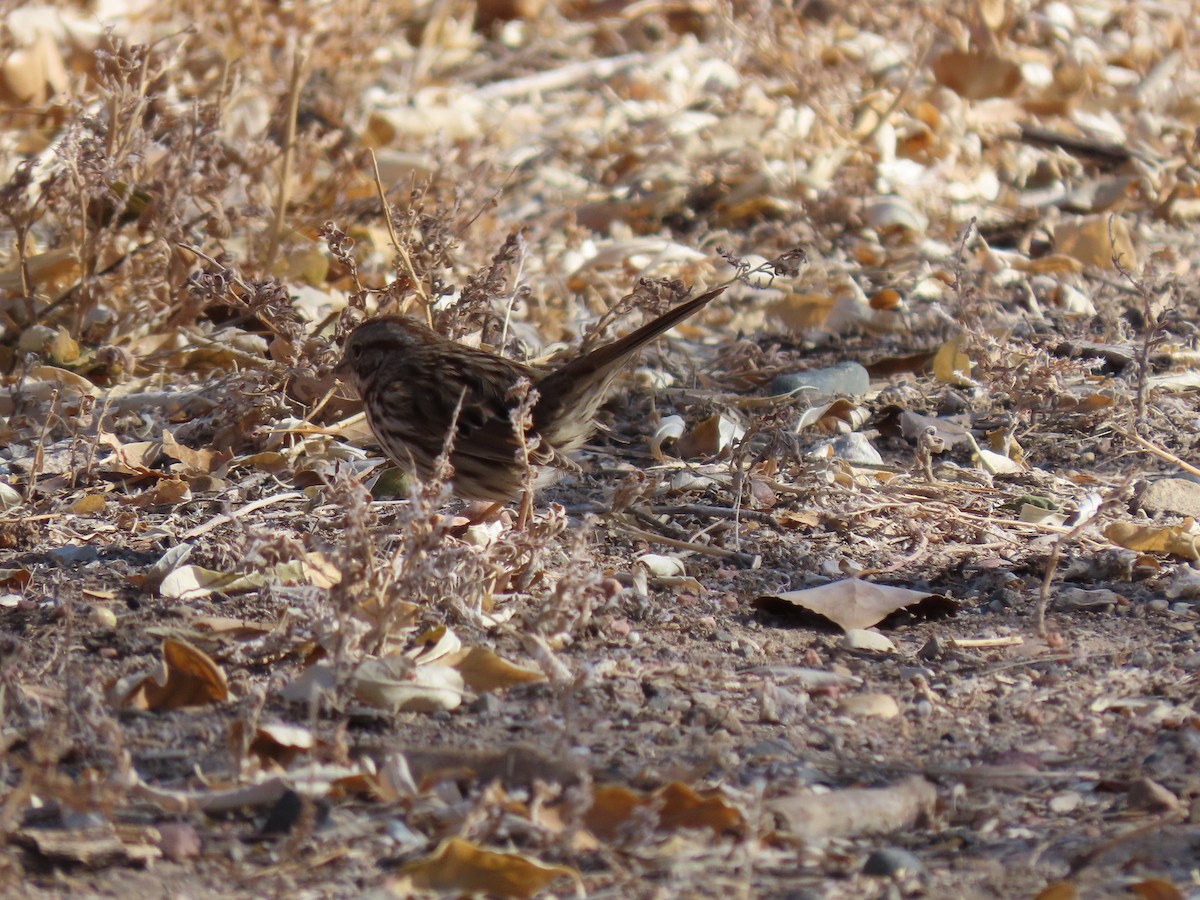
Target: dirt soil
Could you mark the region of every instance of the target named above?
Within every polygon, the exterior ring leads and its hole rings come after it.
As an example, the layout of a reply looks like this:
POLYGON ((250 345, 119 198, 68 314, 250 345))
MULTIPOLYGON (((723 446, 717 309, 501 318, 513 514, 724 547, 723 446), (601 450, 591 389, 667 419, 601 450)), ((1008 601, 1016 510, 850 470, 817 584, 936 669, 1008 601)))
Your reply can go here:
POLYGON ((479 895, 513 897, 1200 897, 1200 551, 1195 277, 1196 9, 1190 4, 980 2, 941 4, 514 2, 377 4, 340 2, 179 12, 157 4, 13 9, 4 18, 0 209, 0 888, 6 896, 190 897, 479 895), (382 310, 423 316, 447 336, 548 365, 662 311, 661 297, 729 282, 726 295, 651 347, 618 384, 574 470, 536 494, 532 523, 518 527, 516 504, 483 524, 441 483, 420 484, 384 463, 354 397, 330 373, 353 323, 382 310))

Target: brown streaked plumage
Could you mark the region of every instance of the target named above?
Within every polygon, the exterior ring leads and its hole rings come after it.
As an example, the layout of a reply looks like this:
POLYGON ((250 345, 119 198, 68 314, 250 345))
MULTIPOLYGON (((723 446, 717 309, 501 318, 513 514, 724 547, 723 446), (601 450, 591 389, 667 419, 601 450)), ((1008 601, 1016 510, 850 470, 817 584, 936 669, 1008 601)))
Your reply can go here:
POLYGON ((414 319, 396 315, 365 321, 349 335, 337 371, 354 385, 363 401, 370 428, 390 459, 424 479, 428 478, 459 410, 450 461, 454 469, 453 488, 459 498, 503 503, 517 496, 526 485, 526 473, 510 414, 517 401, 510 394, 519 379, 527 377, 539 394, 527 434, 539 439, 530 454, 535 487, 554 481, 555 469, 569 466, 569 456, 587 440, 594 427, 593 419, 616 375, 643 346, 696 312, 724 291, 722 286, 683 303, 626 336, 551 369, 536 368, 449 340, 414 319))

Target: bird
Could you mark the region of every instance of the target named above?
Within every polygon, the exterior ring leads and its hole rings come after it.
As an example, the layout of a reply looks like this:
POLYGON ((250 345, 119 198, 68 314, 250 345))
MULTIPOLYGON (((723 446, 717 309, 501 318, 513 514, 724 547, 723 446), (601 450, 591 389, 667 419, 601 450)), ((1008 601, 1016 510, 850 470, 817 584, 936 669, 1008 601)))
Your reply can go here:
POLYGON ((535 366, 453 341, 412 317, 391 314, 366 320, 347 336, 335 373, 359 393, 371 431, 389 459, 422 480, 430 480, 445 446, 450 446, 451 489, 460 499, 492 503, 489 515, 524 492, 520 522, 525 523, 533 503, 527 490, 553 483, 564 470, 576 468, 571 458, 596 428, 594 418, 615 378, 645 345, 699 311, 726 290, 726 284, 677 305, 623 337, 578 355, 555 367, 535 366), (520 425, 514 425, 513 414, 520 405, 522 379, 537 395, 520 425))

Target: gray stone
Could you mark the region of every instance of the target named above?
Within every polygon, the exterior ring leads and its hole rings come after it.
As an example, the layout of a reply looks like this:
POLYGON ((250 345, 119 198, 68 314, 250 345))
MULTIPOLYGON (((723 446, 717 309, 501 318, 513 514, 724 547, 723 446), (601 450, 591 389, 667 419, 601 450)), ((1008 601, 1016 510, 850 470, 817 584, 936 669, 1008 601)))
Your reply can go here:
POLYGON ((837 396, 858 397, 869 391, 869 374, 861 364, 854 362, 844 362, 832 366, 776 376, 767 390, 773 395, 797 393, 811 403, 837 396))
POLYGON ((875 850, 865 862, 862 870, 864 874, 879 877, 902 878, 925 875, 925 866, 915 854, 899 848, 888 847, 875 850))
POLYGON ((1163 478, 1150 483, 1138 498, 1137 505, 1150 514, 1175 514, 1200 518, 1200 483, 1185 478, 1163 478))

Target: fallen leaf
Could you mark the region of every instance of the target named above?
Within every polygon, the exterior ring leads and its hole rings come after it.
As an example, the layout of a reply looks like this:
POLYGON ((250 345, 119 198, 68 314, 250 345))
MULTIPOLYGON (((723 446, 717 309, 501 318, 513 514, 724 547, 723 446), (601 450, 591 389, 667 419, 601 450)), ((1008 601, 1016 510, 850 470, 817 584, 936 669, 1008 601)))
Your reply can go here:
POLYGON ((465 685, 463 677, 456 669, 443 664, 415 665, 403 656, 368 660, 357 666, 349 680, 349 687, 354 696, 368 705, 396 712, 405 711, 431 712, 454 709, 461 704, 465 685))
POLYGON ((925 615, 940 615, 953 614, 957 607, 953 600, 939 595, 887 585, 881 585, 857 579, 845 579, 813 588, 758 597, 754 604, 761 610, 785 615, 798 609, 806 611, 845 630, 865 629, 877 624, 901 609, 925 615))
POLYGON ((1153 553, 1167 553, 1193 562, 1200 558, 1200 535, 1193 530, 1193 522, 1189 520, 1182 525, 1166 526, 1145 525, 1131 522, 1113 522, 1104 529, 1104 535, 1115 544, 1130 550, 1153 553))
POLYGON ((213 660, 200 650, 183 641, 168 639, 162 643, 162 663, 159 671, 149 675, 131 676, 120 681, 109 690, 109 702, 117 708, 132 708, 164 711, 219 703, 229 699, 225 673, 213 660))
POLYGON ((474 647, 464 651, 461 657, 452 665, 461 675, 466 686, 472 690, 479 692, 495 691, 522 684, 544 681, 546 677, 538 670, 522 667, 505 660, 490 650, 479 647, 474 647))
POLYGON ((394 896, 409 897, 415 891, 430 891, 459 894, 484 894, 502 897, 531 898, 560 878, 569 878, 574 882, 577 896, 585 896, 582 879, 576 870, 566 866, 544 864, 524 854, 487 850, 460 838, 448 838, 430 856, 406 863, 387 887, 394 896))

